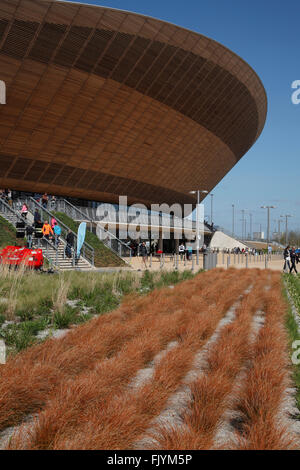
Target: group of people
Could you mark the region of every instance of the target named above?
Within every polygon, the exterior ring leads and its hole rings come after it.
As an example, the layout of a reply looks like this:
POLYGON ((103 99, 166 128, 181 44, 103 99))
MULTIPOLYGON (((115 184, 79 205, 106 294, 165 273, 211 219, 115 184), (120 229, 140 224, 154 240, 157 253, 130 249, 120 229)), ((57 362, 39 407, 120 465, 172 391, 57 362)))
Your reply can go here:
POLYGON ((11 189, 0 189, 0 199, 1 199, 8 204, 11 208, 13 204, 13 197, 11 189))
POLYGON ((300 261, 299 252, 295 247, 290 247, 289 245, 285 248, 284 253, 284 265, 283 270, 285 273, 288 269, 289 271, 290 275, 293 271, 297 274, 297 270, 296 265, 300 261))
MULTIPOLYGON (((46 209, 55 210, 56 208, 57 203, 57 199, 55 195, 49 195, 45 192, 44 194, 35 193, 34 195, 34 199, 39 203, 46 209)), ((15 197, 14 193, 11 189, 7 188, 9 189, 0 189, 0 200, 2 200, 8 204, 12 207, 14 206, 13 202, 15 197)), ((28 209, 27 207, 27 211, 28 213, 28 209)))
MULTIPOLYGON (((50 223, 46 220, 42 223, 40 214, 37 208, 34 214, 34 220, 33 224, 26 227, 26 236, 27 240, 28 248, 32 248, 33 236, 34 233, 41 232, 43 238, 49 241, 52 239, 54 243, 55 247, 58 247, 61 233, 61 228, 55 218, 53 216, 50 223)), ((22 214, 26 214, 25 218, 27 216, 28 209, 25 203, 22 208, 22 214)))
MULTIPOLYGON (((179 246, 178 251, 182 262, 185 255, 186 257, 186 259, 189 260, 192 258, 193 250, 192 246, 185 246, 184 243, 181 243, 179 246)), ((203 249, 206 249, 206 245, 205 248, 203 249)))
POLYGON ((50 208, 50 210, 55 210, 56 208, 57 201, 56 196, 52 195, 53 196, 48 195, 46 192, 42 195, 41 195, 37 193, 35 194, 34 199, 43 206, 43 208, 47 209, 50 208))

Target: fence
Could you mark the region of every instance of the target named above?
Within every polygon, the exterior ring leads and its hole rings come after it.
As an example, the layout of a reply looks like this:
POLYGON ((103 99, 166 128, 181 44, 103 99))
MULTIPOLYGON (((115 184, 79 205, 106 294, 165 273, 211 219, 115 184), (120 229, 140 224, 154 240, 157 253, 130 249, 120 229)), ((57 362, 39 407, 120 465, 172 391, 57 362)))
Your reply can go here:
MULTIPOLYGON (((149 254, 147 262, 147 267, 153 270, 165 269, 168 270, 181 270, 185 269, 194 271, 199 269, 210 270, 219 267, 227 269, 231 267, 242 268, 256 268, 266 269, 272 266, 271 262, 284 260, 281 252, 277 252, 265 255, 241 254, 235 254, 219 253, 208 250, 204 253, 200 253, 198 261, 195 253, 189 256, 177 254, 172 255, 164 254, 149 254)), ((132 266, 136 268, 143 268, 144 266, 143 261, 141 257, 132 257, 132 266)), ((281 269, 280 263, 277 263, 274 268, 281 269)))

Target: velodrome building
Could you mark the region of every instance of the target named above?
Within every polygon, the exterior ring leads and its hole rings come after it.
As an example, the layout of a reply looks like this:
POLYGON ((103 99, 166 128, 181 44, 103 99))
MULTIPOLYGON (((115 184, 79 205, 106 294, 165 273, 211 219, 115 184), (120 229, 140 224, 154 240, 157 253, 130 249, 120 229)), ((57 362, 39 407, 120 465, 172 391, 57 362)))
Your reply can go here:
POLYGON ((0 79, 6 83, 6 105, 0 105, 0 187, 23 191, 53 194, 85 200, 117 203, 120 194, 127 195, 129 203, 140 202, 149 207, 153 203, 196 203, 196 196, 189 192, 198 188, 211 191, 252 146, 261 134, 266 119, 267 101, 265 90, 257 74, 245 61, 222 45, 202 35, 162 21, 130 12, 82 4, 50 0, 0 0, 0 79))

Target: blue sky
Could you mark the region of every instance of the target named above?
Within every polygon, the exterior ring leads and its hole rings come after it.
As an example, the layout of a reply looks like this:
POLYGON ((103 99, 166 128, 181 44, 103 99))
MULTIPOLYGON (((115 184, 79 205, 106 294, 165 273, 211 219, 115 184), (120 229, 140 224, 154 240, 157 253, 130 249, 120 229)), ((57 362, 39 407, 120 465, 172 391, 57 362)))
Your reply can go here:
MULTIPOLYGON (((215 223, 231 230, 232 222, 232 203, 236 208, 236 232, 240 234, 242 229, 241 216, 242 209, 253 213, 253 230, 258 231, 260 223, 266 231, 266 210, 260 209, 260 205, 273 205, 277 207, 271 211, 271 229, 275 227, 275 222, 280 216, 288 213, 293 216, 289 221, 290 229, 300 229, 300 197, 298 168, 300 151, 300 105, 293 105, 291 99, 292 92, 291 85, 294 80, 300 80, 300 62, 299 58, 300 42, 300 23, 299 10, 296 3, 289 0, 185 0, 109 0, 81 0, 81 3, 96 4, 135 12, 155 17, 201 33, 223 44, 239 55, 251 65, 260 77, 266 89, 269 109, 266 125, 261 136, 254 146, 228 174, 213 191, 214 195, 214 217, 215 223)), ((205 214, 210 215, 210 196, 206 201, 205 214)))

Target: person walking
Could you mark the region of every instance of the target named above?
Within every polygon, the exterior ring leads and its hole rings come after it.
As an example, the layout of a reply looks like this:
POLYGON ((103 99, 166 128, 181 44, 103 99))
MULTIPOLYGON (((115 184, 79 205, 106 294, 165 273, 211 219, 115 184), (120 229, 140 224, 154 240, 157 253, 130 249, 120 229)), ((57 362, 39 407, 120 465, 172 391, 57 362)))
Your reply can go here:
POLYGON ((33 240, 34 226, 28 225, 26 228, 26 229, 27 246, 30 250, 32 248, 33 240))
POLYGON ((21 216, 26 220, 28 212, 28 206, 24 203, 21 210, 21 216))
POLYGON ((37 208, 36 207, 34 214, 34 222, 35 226, 36 226, 41 223, 41 217, 39 212, 37 208))
POLYGON ((58 246, 60 242, 59 240, 61 233, 61 229, 59 225, 58 225, 56 221, 55 221, 53 229, 55 240, 55 247, 59 247, 58 246))
POLYGON ((12 207, 13 205, 12 192, 9 188, 7 191, 7 198, 9 206, 12 207))
POLYGON ((56 208, 56 203, 57 201, 55 196, 53 194, 50 201, 50 204, 51 210, 55 210, 56 208))
POLYGON ((44 193, 42 197, 42 206, 46 209, 47 209, 48 201, 48 197, 47 193, 44 193))
POLYGON ((43 227, 42 226, 42 231, 44 238, 48 240, 49 242, 50 236, 51 233, 53 236, 53 231, 51 227, 51 226, 48 221, 45 221, 43 227))
POLYGON ((148 256, 147 249, 145 242, 142 242, 141 246, 140 247, 140 254, 142 257, 142 262, 144 263, 146 270, 147 268, 147 263, 146 265, 147 259, 147 254, 148 256))
POLYGON ((291 261, 290 254, 290 246, 288 245, 285 249, 283 254, 284 258, 284 263, 283 272, 286 272, 286 269, 287 267, 289 271, 291 267, 290 264, 290 259, 291 261))
POLYGON ((290 254, 291 264, 290 270, 290 274, 291 274, 293 270, 294 270, 297 275, 296 262, 297 264, 299 260, 298 255, 295 250, 295 247, 292 247, 290 254))
POLYGON ((65 249, 65 253, 68 258, 72 258, 72 249, 74 245, 74 235, 72 231, 70 230, 69 230, 66 238, 67 244, 65 249))
POLYGON ((182 242, 179 246, 179 252, 181 260, 182 262, 185 252, 185 246, 182 242))
POLYGON ((192 258, 193 253, 193 249, 191 245, 188 245, 187 248, 187 259, 189 262, 192 258))

